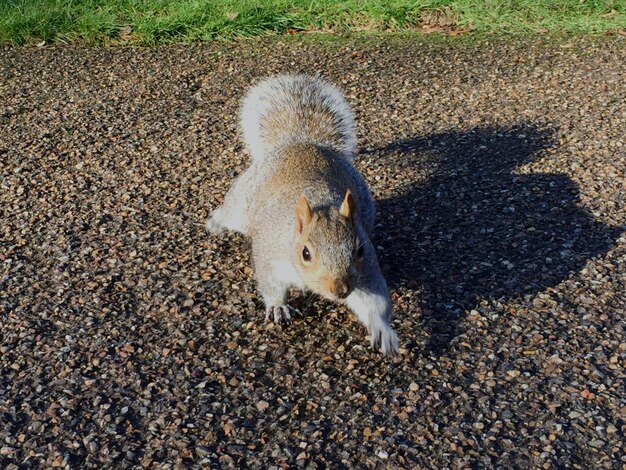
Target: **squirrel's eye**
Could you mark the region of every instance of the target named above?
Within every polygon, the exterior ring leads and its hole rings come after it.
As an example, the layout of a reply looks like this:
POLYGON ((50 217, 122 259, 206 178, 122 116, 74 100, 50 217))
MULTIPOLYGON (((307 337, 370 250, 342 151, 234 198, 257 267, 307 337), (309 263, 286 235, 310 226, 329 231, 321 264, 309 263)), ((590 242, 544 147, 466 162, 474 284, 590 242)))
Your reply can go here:
POLYGON ((311 260, 311 255, 309 249, 305 246, 303 249, 302 253, 302 257, 305 262, 310 262, 311 260))
POLYGON ((362 258, 364 253, 364 248, 363 244, 360 244, 357 248, 356 252, 357 258, 362 258))

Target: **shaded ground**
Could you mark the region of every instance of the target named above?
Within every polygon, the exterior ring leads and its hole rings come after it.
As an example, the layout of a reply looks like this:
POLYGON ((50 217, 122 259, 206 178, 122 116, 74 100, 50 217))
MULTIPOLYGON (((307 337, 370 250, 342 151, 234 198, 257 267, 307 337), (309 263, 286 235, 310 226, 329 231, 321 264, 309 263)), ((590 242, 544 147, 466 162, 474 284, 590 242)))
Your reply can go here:
POLYGON ((184 468, 196 466, 277 467, 538 467, 621 468, 625 463, 626 174, 625 40, 618 38, 544 44, 528 40, 506 44, 417 41, 409 38, 349 39, 323 44, 258 40, 227 45, 142 49, 0 48, 0 460, 1 467, 184 468), (246 242, 237 236, 218 238, 206 235, 201 224, 247 161, 235 129, 239 98, 255 78, 281 71, 323 73, 344 89, 357 115, 362 153, 358 161, 379 202, 377 244, 395 303, 395 323, 403 349, 392 362, 369 350, 365 332, 346 311, 305 295, 294 300, 308 315, 285 329, 264 322, 252 280, 246 242))

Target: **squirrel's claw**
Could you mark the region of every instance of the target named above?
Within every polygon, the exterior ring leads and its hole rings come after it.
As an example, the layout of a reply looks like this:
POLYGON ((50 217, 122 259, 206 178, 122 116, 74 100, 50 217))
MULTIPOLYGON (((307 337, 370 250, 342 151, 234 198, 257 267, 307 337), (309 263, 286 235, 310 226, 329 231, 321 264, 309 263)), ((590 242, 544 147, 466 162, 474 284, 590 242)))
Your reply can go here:
POLYGON ((398 351, 398 340, 397 335, 393 329, 389 326, 380 330, 374 329, 370 333, 370 341, 372 349, 380 349, 384 356, 395 356, 398 351))
POLYGON ((265 314, 266 320, 272 320, 277 324, 282 322, 287 323, 291 322, 292 318, 292 314, 296 314, 300 315, 299 311, 287 305, 280 305, 276 306, 270 306, 266 307, 265 314))

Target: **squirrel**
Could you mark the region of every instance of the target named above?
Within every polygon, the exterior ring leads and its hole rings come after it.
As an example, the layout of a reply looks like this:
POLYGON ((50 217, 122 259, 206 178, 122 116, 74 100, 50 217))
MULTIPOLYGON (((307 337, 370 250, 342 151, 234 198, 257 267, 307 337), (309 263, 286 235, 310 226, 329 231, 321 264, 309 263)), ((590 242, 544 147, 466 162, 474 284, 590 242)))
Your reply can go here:
POLYGON ((398 349, 397 335, 390 325, 392 306, 388 288, 380 269, 371 236, 374 225, 375 211, 373 198, 365 180, 355 167, 356 135, 354 116, 342 92, 322 78, 305 75, 279 75, 264 80, 249 90, 243 101, 240 113, 240 123, 244 140, 251 157, 250 166, 235 179, 225 197, 222 205, 211 212, 206 225, 210 232, 217 234, 226 229, 238 232, 251 239, 253 264, 258 290, 264 300, 266 317, 278 323, 291 321, 292 315, 299 312, 286 303, 287 290, 291 287, 312 291, 330 300, 346 305, 368 330, 372 349, 378 348, 386 355, 395 355, 398 349))

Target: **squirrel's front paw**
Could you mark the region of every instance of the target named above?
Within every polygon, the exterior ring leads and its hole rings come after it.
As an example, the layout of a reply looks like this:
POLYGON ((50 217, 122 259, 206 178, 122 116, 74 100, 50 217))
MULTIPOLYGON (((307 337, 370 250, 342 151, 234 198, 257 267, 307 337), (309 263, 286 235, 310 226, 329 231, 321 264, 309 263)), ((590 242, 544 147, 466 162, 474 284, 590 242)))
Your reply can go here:
POLYGON ((296 314, 300 315, 299 311, 293 308, 288 305, 278 305, 276 306, 267 306, 265 313, 266 320, 272 320, 276 323, 286 322, 285 323, 291 322, 292 315, 296 314))
POLYGON ((372 349, 376 349, 379 347, 383 355, 388 355, 393 356, 397 354, 398 350, 398 340, 396 332, 388 325, 383 324, 372 328, 371 327, 370 335, 371 333, 370 340, 372 349))

